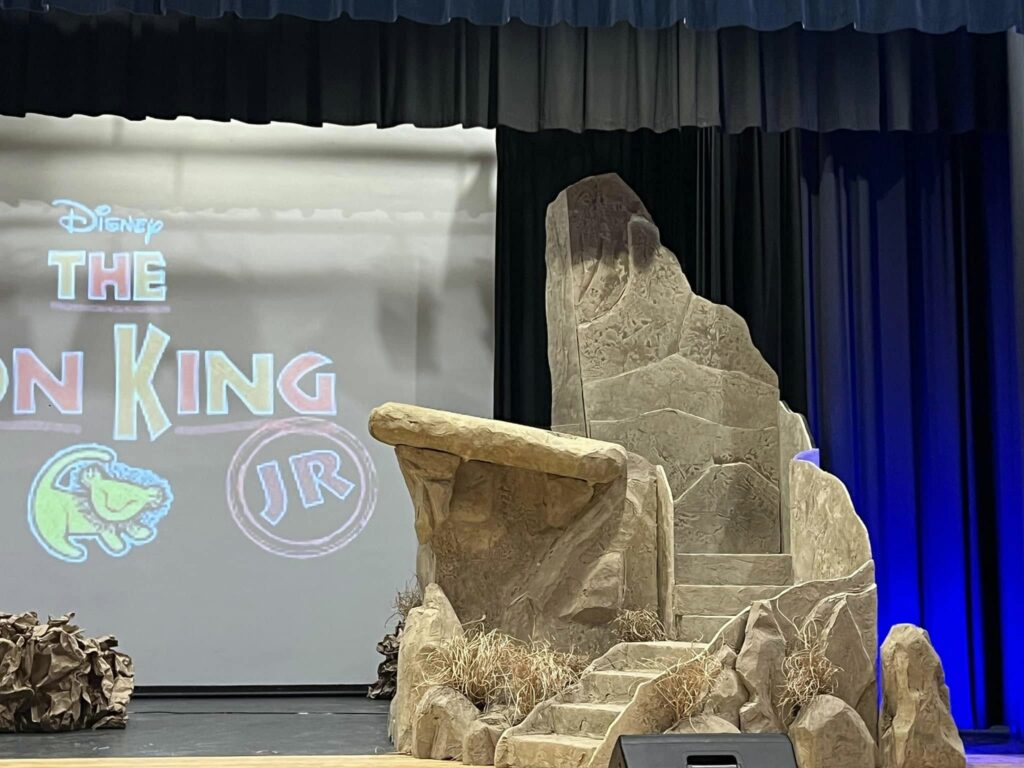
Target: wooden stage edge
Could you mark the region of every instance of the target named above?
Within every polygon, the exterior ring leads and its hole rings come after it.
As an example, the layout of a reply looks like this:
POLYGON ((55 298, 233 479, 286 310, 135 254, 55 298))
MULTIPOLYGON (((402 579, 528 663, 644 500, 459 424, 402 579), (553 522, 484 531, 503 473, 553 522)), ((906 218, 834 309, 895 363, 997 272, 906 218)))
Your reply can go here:
MULTIPOLYGON (((461 764, 448 761, 422 760, 395 754, 360 756, 256 756, 234 757, 192 757, 104 758, 0 759, 0 768, 207 768, 312 768, 452 768, 461 764)), ((991 755, 976 755, 968 758, 969 768, 1024 768, 1024 755, 1001 756, 991 755)))

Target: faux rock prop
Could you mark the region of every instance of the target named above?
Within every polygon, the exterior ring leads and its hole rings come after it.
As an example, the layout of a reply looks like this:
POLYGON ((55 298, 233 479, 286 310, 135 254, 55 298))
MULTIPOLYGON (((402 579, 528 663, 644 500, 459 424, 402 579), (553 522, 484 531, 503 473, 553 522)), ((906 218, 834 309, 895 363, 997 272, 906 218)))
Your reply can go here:
POLYGON ((435 581, 443 590, 460 619, 526 639, 546 639, 559 648, 597 655, 615 642, 611 622, 624 609, 659 608, 658 515, 671 515, 671 509, 661 510, 657 469, 647 461, 608 443, 501 422, 405 405, 385 404, 370 414, 370 432, 379 440, 393 445, 415 506, 415 527, 419 545, 416 573, 421 583, 435 581))
POLYGON ((872 558, 867 529, 855 510, 847 489, 839 479, 808 461, 792 461, 789 468, 789 484, 791 541, 795 582, 838 578, 848 575, 872 558))
POLYGON ((706 734, 727 733, 740 733, 739 728, 734 724, 718 716, 707 714, 700 714, 692 717, 682 719, 666 732, 669 733, 706 734))
POLYGON ((397 683, 398 659, 403 622, 399 621, 396 626, 394 633, 386 634, 382 640, 376 645, 377 652, 384 656, 384 660, 377 667, 378 680, 369 687, 367 697, 371 699, 390 699, 394 697, 397 683))
POLYGON ((658 231, 637 195, 616 175, 590 177, 564 190, 549 207, 547 221, 547 310, 553 429, 617 443, 665 468, 675 502, 675 552, 781 553, 778 394, 777 377, 753 345, 744 321, 730 309, 693 294, 676 257, 661 245, 658 231))
POLYGON ((799 768, 876 768, 876 747, 873 737, 856 711, 841 699, 830 695, 822 695, 813 699, 800 713, 790 728, 789 732, 799 768))
POLYGON ((117 642, 113 636, 86 638, 72 622, 73 614, 40 622, 36 613, 0 614, 0 732, 69 731, 90 728, 122 728, 126 726, 128 704, 134 687, 133 662, 128 656, 116 650, 117 642))
POLYGON ((463 635, 463 630, 458 617, 441 589, 435 584, 429 584, 424 591, 423 604, 409 611, 399 647, 397 689, 390 708, 390 735, 397 751, 407 753, 411 752, 413 744, 413 727, 417 705, 427 689, 426 681, 428 672, 426 665, 428 655, 446 641, 463 635))
MULTIPOLYGON (((789 588, 759 606, 753 622, 758 631, 749 641, 753 644, 777 648, 780 640, 787 650, 794 647, 798 633, 807 621, 826 613, 838 595, 844 595, 858 624, 858 632, 866 649, 875 649, 877 633, 874 607, 876 596, 873 563, 869 561, 854 573, 841 579, 803 583, 789 588), (771 636, 777 625, 779 637, 771 636)), ((755 610, 747 609, 725 624, 710 643, 708 652, 717 655, 727 648, 737 654, 737 672, 752 689, 748 694, 762 697, 752 712, 746 703, 748 721, 766 720, 779 723, 778 731, 785 731, 780 703, 782 688, 771 689, 766 680, 782 681, 784 677, 781 667, 783 658, 773 651, 771 664, 744 664, 742 673, 740 659, 745 654, 753 663, 753 647, 748 647, 747 631, 755 610)), ((662 733, 676 722, 674 710, 658 692, 659 678, 641 684, 594 749, 588 762, 590 768, 607 768, 616 740, 622 734, 662 733)), ((522 725, 505 734, 504 743, 513 732, 523 733, 534 719, 528 718, 522 725)), ((862 692, 849 705, 854 709, 866 699, 862 692)), ((518 768, 527 764, 509 760, 508 765, 518 768)))
POLYGON ((882 760, 884 768, 963 768, 966 764, 964 748, 951 714, 949 695, 940 658, 932 646, 927 631, 910 624, 901 624, 892 627, 882 647, 881 655, 883 696, 883 707, 880 720, 882 760))
POLYGON ((778 705, 779 693, 784 684, 783 665, 786 656, 787 644, 776 615, 766 601, 758 601, 752 607, 748 617, 743 645, 737 656, 736 669, 749 694, 749 701, 740 708, 740 726, 745 733, 770 733, 784 731, 778 705))
POLYGON ((463 739, 462 752, 462 761, 464 765, 493 765, 495 761, 495 752, 497 743, 503 733, 509 726, 509 720, 507 715, 501 713, 483 714, 469 726, 463 739))
POLYGON ((450 759, 461 759, 464 739, 479 714, 479 710, 461 693, 446 686, 434 686, 426 689, 417 704, 413 719, 411 752, 414 757, 439 760, 450 759))

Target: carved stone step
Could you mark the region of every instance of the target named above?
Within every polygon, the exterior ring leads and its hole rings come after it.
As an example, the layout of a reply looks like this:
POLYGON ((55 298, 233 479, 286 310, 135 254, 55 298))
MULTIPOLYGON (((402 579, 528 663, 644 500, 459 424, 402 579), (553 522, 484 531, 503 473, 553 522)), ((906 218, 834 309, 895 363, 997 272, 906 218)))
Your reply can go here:
POLYGON ((631 699, 639 685, 660 675, 660 670, 655 669, 648 671, 603 671, 587 673, 581 680, 581 700, 590 703, 626 703, 631 699))
POLYGON ((590 703, 554 704, 551 709, 551 720, 556 734, 583 736, 590 738, 603 739, 616 717, 623 711, 625 704, 590 703))
POLYGON ((681 640, 706 643, 710 641, 714 636, 735 614, 729 615, 688 615, 676 614, 676 636, 681 640))
POLYGON ((734 615, 748 608, 753 601, 774 597, 786 587, 779 585, 703 585, 677 584, 674 589, 674 608, 677 613, 683 615, 734 615))
POLYGON ((668 641, 642 642, 629 643, 625 645, 625 653, 622 658, 621 664, 615 664, 612 669, 620 669, 625 671, 636 670, 644 671, 666 669, 681 661, 688 660, 704 649, 704 645, 699 643, 668 641))
POLYGON ((791 554, 715 554, 677 553, 675 560, 675 581, 680 584, 733 585, 791 585, 793 580, 791 554))
POLYGON ((496 755, 496 765, 512 768, 582 768, 588 763, 596 748, 601 744, 601 740, 579 736, 573 736, 558 734, 542 734, 518 735, 510 734, 499 743, 499 749, 496 755))

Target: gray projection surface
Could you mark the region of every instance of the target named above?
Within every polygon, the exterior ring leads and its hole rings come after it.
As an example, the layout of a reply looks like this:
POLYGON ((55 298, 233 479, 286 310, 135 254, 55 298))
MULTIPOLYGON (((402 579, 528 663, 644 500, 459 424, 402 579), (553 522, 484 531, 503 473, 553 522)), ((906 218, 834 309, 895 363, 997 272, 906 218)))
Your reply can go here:
POLYGON ((370 682, 380 659, 373 647, 388 627, 393 596, 413 575, 415 554, 411 503, 391 449, 374 442, 365 429, 369 410, 388 399, 489 416, 491 407, 494 149, 491 131, 302 127, 35 117, 0 119, 0 488, 0 611, 75 612, 88 633, 117 635, 136 663, 139 685, 324 684, 370 682))

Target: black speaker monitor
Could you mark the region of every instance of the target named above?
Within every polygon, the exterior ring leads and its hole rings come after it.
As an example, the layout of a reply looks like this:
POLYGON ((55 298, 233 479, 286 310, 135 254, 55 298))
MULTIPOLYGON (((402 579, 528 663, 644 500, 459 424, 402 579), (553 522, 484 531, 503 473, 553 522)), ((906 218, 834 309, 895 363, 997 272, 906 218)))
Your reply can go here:
POLYGON ((613 752, 609 768, 797 768, 790 739, 785 734, 657 734, 653 735, 620 735, 613 752))

